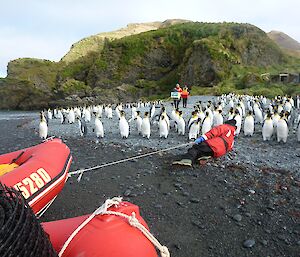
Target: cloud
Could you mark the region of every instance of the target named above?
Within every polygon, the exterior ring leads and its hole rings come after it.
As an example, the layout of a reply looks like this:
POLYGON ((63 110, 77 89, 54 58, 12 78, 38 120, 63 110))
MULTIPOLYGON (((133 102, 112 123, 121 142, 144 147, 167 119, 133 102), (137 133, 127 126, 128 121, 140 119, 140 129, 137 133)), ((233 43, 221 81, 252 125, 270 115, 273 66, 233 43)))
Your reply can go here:
POLYGON ((28 57, 44 59, 48 59, 54 61, 59 61, 64 54, 68 51, 71 45, 74 41, 70 40, 66 40, 62 38, 31 36, 33 35, 26 35, 15 33, 13 29, 8 28, 0 30, 2 37, 0 41, 1 56, 0 61, 0 76, 5 78, 6 74, 6 68, 9 61, 19 58, 28 57))

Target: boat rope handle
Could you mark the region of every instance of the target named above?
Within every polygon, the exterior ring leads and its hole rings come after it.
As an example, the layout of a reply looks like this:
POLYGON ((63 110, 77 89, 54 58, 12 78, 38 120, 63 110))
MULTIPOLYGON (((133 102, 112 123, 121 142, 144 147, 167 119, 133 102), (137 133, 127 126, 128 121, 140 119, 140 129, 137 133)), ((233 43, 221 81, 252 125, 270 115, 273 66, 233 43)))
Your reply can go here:
MULTIPOLYGON (((22 151, 16 158, 12 159, 13 160, 9 163, 11 164, 15 163, 25 152, 26 151, 22 151)), ((20 166, 20 165, 19 164, 19 166, 20 166)))
POLYGON ((108 207, 109 208, 113 206, 117 206, 122 202, 122 198, 120 197, 115 197, 111 199, 107 199, 104 204, 97 209, 83 222, 77 227, 64 244, 59 253, 58 256, 61 257, 67 248, 68 246, 74 238, 80 231, 83 228, 96 216, 99 215, 113 215, 121 217, 127 219, 129 224, 134 227, 141 231, 144 235, 154 246, 158 248, 161 254, 161 257, 170 257, 170 255, 169 251, 167 247, 160 244, 158 240, 153 236, 147 228, 140 223, 136 217, 135 213, 133 212, 131 216, 127 215, 123 213, 112 211, 108 211, 108 207))
POLYGON ((128 161, 141 158, 159 153, 168 151, 192 144, 194 144, 194 142, 188 142, 190 143, 186 143, 171 147, 155 151, 140 155, 131 157, 108 163, 99 165, 92 167, 84 169, 81 169, 67 173, 70 178, 71 176, 79 174, 77 181, 80 182, 82 176, 84 172, 85 172, 101 168, 114 165, 128 161))
POLYGON ((104 204, 97 209, 83 222, 79 225, 69 237, 66 242, 65 242, 58 255, 60 257, 62 256, 68 246, 75 236, 79 233, 81 229, 87 225, 95 216, 100 214, 106 210, 110 207, 114 205, 117 206, 122 200, 122 198, 120 197, 115 197, 111 199, 107 199, 104 204))
POLYGON ((101 214, 104 215, 113 215, 122 217, 128 220, 128 223, 132 226, 136 228, 141 231, 148 240, 157 248, 158 248, 161 254, 161 257, 170 257, 170 255, 169 251, 167 247, 160 244, 160 243, 150 232, 146 227, 142 225, 136 217, 135 211, 134 213, 133 211, 131 216, 130 216, 123 213, 111 211, 107 211, 101 214))

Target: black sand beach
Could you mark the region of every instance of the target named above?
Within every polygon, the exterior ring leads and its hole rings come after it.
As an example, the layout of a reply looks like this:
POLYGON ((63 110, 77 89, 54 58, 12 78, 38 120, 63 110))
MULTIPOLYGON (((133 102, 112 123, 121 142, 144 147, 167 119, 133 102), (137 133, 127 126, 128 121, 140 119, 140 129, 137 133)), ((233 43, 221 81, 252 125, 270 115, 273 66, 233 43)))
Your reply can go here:
MULTIPOLYGON (((269 157, 280 160, 278 164, 271 161, 269 166, 265 164, 263 152, 276 149, 277 145, 265 145, 261 148, 256 148, 257 164, 235 159, 238 154, 248 155, 242 151, 254 151, 248 143, 253 141, 242 138, 236 141, 236 149, 225 158, 210 161, 205 165, 200 165, 189 169, 175 168, 170 165, 175 156, 172 152, 120 164, 84 174, 79 184, 74 176, 68 180, 62 192, 40 221, 46 221, 67 218, 92 212, 108 198, 119 196, 139 206, 142 215, 152 231, 162 244, 168 246, 172 257, 227 256, 260 256, 274 256, 298 257, 300 252, 300 187, 299 168, 288 167, 299 167, 300 154, 298 142, 286 144, 284 153, 269 157), (255 244, 250 248, 243 246, 246 240, 254 240, 255 244), (283 162, 288 163, 287 168, 283 168, 283 162)), ((121 159, 150 151, 151 149, 140 146, 126 146, 122 143, 97 143, 90 138, 63 137, 64 142, 70 147, 74 160, 70 170, 75 170, 121 159)), ((37 144, 41 140, 30 125, 31 117, 25 117, 21 119, 0 120, 0 135, 1 141, 0 154, 37 144)))

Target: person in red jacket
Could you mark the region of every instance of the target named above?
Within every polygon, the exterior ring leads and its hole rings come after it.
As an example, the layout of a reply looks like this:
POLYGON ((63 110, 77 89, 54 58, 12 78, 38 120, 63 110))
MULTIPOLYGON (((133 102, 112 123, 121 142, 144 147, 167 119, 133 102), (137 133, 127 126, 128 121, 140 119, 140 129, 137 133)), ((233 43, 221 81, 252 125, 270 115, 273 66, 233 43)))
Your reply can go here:
POLYGON ((181 97, 183 101, 183 108, 186 108, 187 106, 187 100, 189 96, 188 88, 186 87, 184 87, 183 91, 181 93, 181 97))
POLYGON ((206 157, 211 156, 216 158, 225 155, 229 151, 233 149, 235 130, 236 130, 236 121, 233 119, 227 121, 223 124, 215 127, 200 137, 195 140, 194 144, 188 151, 185 155, 183 155, 181 160, 173 162, 173 164, 188 166, 192 166, 196 160, 202 157, 206 157))

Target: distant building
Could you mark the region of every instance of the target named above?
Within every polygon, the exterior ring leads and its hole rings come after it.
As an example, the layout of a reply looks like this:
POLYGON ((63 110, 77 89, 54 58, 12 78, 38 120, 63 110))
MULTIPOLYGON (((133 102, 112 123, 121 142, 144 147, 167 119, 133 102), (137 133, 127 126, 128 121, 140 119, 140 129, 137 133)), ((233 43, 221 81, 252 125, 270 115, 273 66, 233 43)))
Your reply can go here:
POLYGON ((281 74, 274 75, 270 75, 270 81, 276 83, 300 83, 300 73, 296 74, 288 73, 279 73, 281 74))

